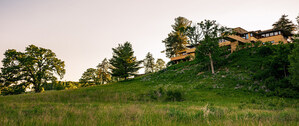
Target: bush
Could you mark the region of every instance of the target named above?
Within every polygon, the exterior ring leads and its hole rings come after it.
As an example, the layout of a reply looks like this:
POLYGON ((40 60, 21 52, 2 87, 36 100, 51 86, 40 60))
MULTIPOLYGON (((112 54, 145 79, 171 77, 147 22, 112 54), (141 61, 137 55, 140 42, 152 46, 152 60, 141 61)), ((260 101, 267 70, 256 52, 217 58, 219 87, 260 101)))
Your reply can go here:
POLYGON ((150 98, 150 100, 161 101, 169 101, 173 102, 178 101, 183 101, 184 99, 184 95, 185 93, 182 86, 178 85, 172 85, 168 84, 170 85, 160 85, 156 86, 153 90, 151 90, 147 93, 144 95, 150 98))
POLYGON ((2 92, 2 95, 9 95, 20 94, 24 92, 25 92, 25 86, 23 85, 16 85, 14 86, 4 87, 1 92, 2 92))
POLYGON ((56 81, 58 82, 48 83, 43 84, 44 89, 47 90, 58 90, 71 89, 75 89, 81 86, 78 82, 66 82, 56 81))

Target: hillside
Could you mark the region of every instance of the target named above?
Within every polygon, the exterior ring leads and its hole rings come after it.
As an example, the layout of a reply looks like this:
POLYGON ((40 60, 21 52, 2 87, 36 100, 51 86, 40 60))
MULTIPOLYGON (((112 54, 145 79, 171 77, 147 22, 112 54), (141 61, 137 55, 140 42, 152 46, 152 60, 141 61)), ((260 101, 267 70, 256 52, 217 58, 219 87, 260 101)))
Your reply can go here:
POLYGON ((257 55, 266 53, 257 53, 251 49, 244 49, 232 54, 218 66, 217 75, 212 75, 204 65, 194 61, 186 62, 171 66, 159 72, 139 77, 131 80, 89 87, 70 90, 56 91, 47 91, 43 93, 35 94, 25 94, 10 96, 0 96, 0 125, 201 125, 298 125, 299 117, 299 100, 296 98, 288 98, 273 96, 280 94, 287 97, 290 95, 284 95, 279 92, 274 94, 275 88, 272 92, 266 81, 259 81, 259 75, 267 76, 261 71, 266 71, 268 67, 260 65, 270 60, 271 53, 264 55, 257 55))

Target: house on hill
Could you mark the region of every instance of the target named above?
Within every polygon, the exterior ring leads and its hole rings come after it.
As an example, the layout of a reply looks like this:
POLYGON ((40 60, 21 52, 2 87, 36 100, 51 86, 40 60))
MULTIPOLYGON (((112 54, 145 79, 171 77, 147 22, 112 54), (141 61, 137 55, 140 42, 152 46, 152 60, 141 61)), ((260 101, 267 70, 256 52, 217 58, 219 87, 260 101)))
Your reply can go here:
MULTIPOLYGON (((291 42, 291 38, 292 34, 288 32, 281 30, 270 29, 261 31, 262 30, 252 31, 248 31, 240 27, 238 27, 233 29, 233 30, 235 34, 226 36, 222 39, 219 39, 219 46, 228 46, 228 49, 232 52, 234 52, 237 48, 237 47, 241 45, 245 45, 247 43, 252 43, 252 44, 259 41, 263 43, 270 42, 273 44, 279 44, 279 42, 287 43, 291 42)), ((172 61, 176 63, 183 61, 192 60, 192 58, 186 58, 189 57, 194 57, 195 55, 195 50, 196 50, 195 46, 190 45, 186 45, 186 49, 183 50, 179 52, 175 56, 171 58, 171 62, 172 61)))

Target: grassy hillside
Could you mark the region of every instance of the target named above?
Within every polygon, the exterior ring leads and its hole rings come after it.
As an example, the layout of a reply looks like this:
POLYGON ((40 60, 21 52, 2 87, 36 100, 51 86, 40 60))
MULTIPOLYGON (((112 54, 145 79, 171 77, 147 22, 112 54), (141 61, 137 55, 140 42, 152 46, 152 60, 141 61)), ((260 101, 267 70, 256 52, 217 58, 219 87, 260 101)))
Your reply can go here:
POLYGON ((131 80, 103 85, 70 90, 56 91, 49 91, 37 94, 24 94, 12 96, 0 96, 0 125, 298 125, 299 117, 299 100, 295 98, 286 98, 271 96, 266 96, 267 89, 263 82, 257 81, 255 76, 260 63, 265 61, 265 57, 262 58, 258 55, 251 55, 250 50, 244 49, 230 56, 222 66, 217 70, 217 74, 213 75, 200 64, 194 61, 177 64, 159 72, 136 78, 131 80))

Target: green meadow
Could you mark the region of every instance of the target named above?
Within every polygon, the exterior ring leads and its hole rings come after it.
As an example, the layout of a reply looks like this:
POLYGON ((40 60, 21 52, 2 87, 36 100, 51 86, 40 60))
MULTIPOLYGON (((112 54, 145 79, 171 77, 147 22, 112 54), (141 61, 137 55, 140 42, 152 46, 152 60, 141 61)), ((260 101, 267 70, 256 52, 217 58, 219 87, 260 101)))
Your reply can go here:
POLYGON ((16 95, 4 96, 0 96, 0 126, 13 125, 116 125, 201 125, 294 125, 298 125, 299 119, 299 102, 298 98, 292 98, 280 97, 272 95, 263 90, 263 86, 255 82, 252 75, 257 72, 255 67, 265 59, 255 56, 249 56, 248 50, 244 49, 228 58, 229 63, 219 67, 215 75, 212 74, 200 64, 195 61, 186 62, 171 66, 159 72, 154 73, 138 77, 125 81, 110 83, 105 85, 101 85, 82 88, 58 91, 48 91, 35 94, 31 93, 16 95), (247 64, 243 65, 245 60, 247 64))

